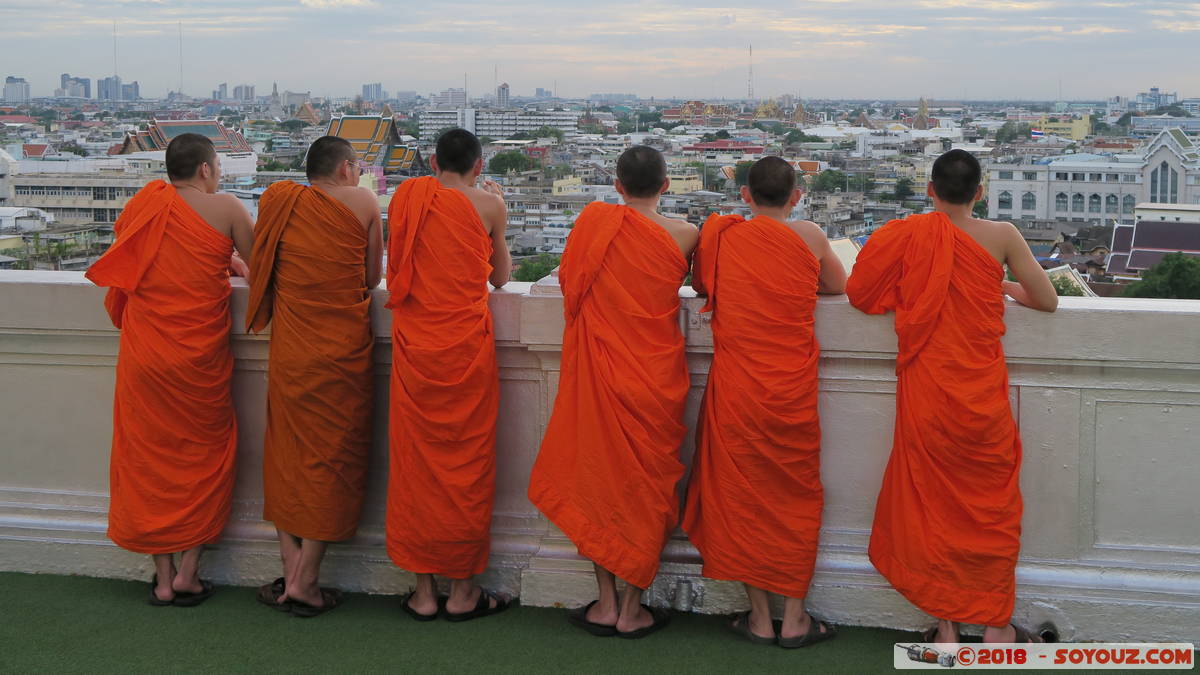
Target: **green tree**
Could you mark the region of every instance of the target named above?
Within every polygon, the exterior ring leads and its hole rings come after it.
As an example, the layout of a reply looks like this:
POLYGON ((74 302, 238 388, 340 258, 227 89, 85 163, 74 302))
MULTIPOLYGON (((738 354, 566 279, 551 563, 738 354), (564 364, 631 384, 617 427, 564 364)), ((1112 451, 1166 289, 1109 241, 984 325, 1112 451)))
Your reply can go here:
POLYGON ((513 273, 513 281, 534 282, 550 274, 560 261, 560 256, 544 253, 534 257, 523 260, 513 273))
POLYGON ((535 166, 535 161, 519 151, 513 150, 499 153, 493 156, 488 164, 488 169, 489 173, 498 174, 503 174, 511 172, 519 172, 529 170, 535 166))
POLYGON ((1141 280, 1132 284, 1125 289, 1123 295, 1127 297, 1185 299, 1200 299, 1200 258, 1178 252, 1166 255, 1162 260, 1144 273, 1141 280))
POLYGON ((729 139, 731 136, 729 132, 724 129, 719 129, 715 134, 715 138, 720 139, 729 139))
POLYGON ((1120 117, 1115 124, 1119 127, 1123 127, 1128 128, 1131 126, 1131 120, 1133 116, 1133 112, 1127 112, 1120 117))
POLYGON ((833 169, 823 171, 813 178, 811 182, 811 188, 813 192, 832 192, 838 189, 845 189, 847 182, 847 174, 839 170, 833 169))
POLYGON ((826 142, 822 137, 807 134, 797 129, 793 129, 788 132, 784 138, 785 143, 789 144, 810 143, 815 143, 826 142))
POLYGON ((1051 278, 1051 282, 1058 296, 1083 296, 1084 292, 1073 279, 1063 276, 1056 276, 1051 278))
POLYGON ((76 142, 73 141, 62 144, 58 148, 60 152, 67 152, 81 156, 87 156, 88 152, 76 142))
POLYGON ((291 133, 296 133, 306 127, 307 123, 298 119, 291 119, 280 123, 279 126, 282 130, 291 133))
POLYGON ((973 214, 976 218, 985 219, 987 215, 988 208, 986 200, 981 200, 976 202, 973 208, 973 214))
POLYGON ((482 136, 478 138, 481 145, 485 146, 493 143, 494 139, 489 136, 482 136))
POLYGON ((563 131, 555 127, 547 126, 541 126, 532 133, 533 138, 553 138, 560 142, 564 139, 565 135, 563 131))
POLYGON ((913 183, 911 179, 904 177, 897 179, 893 193, 893 195, 896 201, 902 201, 907 198, 913 196, 914 192, 912 185, 913 183))
POLYGON ((1149 113, 1152 115, 1161 115, 1165 114, 1174 117, 1190 117, 1192 116, 1179 105, 1170 105, 1157 108, 1149 113))

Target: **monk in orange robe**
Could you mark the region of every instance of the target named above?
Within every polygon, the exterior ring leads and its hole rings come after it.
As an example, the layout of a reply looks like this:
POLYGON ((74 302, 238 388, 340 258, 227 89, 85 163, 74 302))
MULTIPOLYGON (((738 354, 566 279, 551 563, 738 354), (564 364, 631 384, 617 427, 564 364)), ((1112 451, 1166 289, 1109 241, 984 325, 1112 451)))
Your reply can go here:
POLYGON ((390 461, 387 518, 387 550, 393 562, 418 576, 417 588, 401 601, 405 611, 420 622, 435 619, 440 609, 434 574, 452 579, 444 607, 448 620, 461 621, 496 613, 509 607, 509 599, 477 586, 471 579, 486 569, 490 548, 490 528, 495 489, 495 446, 499 383, 488 283, 498 288, 508 281, 512 262, 504 239, 508 216, 498 184, 488 180, 482 189, 475 187, 483 167, 480 141, 467 130, 455 129, 440 135, 432 162, 436 176, 410 179, 400 184, 389 206, 388 306, 392 311, 392 363, 389 428, 390 461))
POLYGON ((371 290, 380 284, 382 244, 381 215, 375 194, 357 186, 362 172, 354 149, 346 140, 326 135, 313 143, 305 160, 310 187, 287 181, 275 183, 262 195, 251 272, 247 329, 258 333, 271 323, 264 461, 264 519, 276 524, 285 576, 259 589, 259 601, 302 617, 316 616, 337 606, 341 600, 340 590, 319 587, 318 577, 327 542, 346 540, 355 535, 364 499, 373 399, 373 337, 370 325, 371 290))
POLYGON ((857 259, 846 290, 854 306, 870 314, 894 311, 898 339, 896 417, 893 449, 878 499, 868 554, 875 566, 908 601, 940 620, 925 636, 927 641, 958 642, 958 623, 983 624, 986 642, 1029 641, 1029 633, 1010 624, 1015 598, 1015 569, 1019 553, 1022 501, 1019 489, 1021 443, 1010 407, 1008 378, 1001 339, 1004 333, 1005 293, 1028 307, 1054 312, 1058 296, 1018 231, 1010 224, 973 218, 972 207, 982 196, 980 164, 970 153, 954 149, 935 160, 928 190, 936 211, 891 222, 870 236, 857 259), (1005 264, 1018 282, 1005 281, 1005 264))
POLYGON ((640 638, 664 626, 670 617, 664 610, 641 605, 641 597, 656 575, 662 550, 679 517, 676 485, 685 470, 677 455, 686 433, 682 418, 690 381, 678 319, 679 289, 698 238, 696 227, 657 213, 659 197, 669 186, 663 157, 653 148, 635 145, 618 158, 616 186, 626 204, 592 203, 576 219, 559 271, 566 318, 558 395, 531 479, 528 498, 594 563, 599 599, 571 614, 572 623, 596 635, 640 638), (618 598, 615 576, 627 581, 624 593, 618 598))
POLYGON ((693 289, 709 298, 702 312, 711 312, 714 352, 700 418, 683 526, 702 556, 705 577, 744 582, 752 609, 736 616, 731 628, 754 643, 801 647, 835 636, 831 626, 810 618, 804 605, 816 558, 823 500, 820 472, 820 428, 818 416, 818 345, 814 335, 814 312, 818 293, 841 294, 847 277, 822 230, 812 222, 788 220, 799 199, 793 166, 778 157, 765 157, 752 165, 741 194, 755 216, 750 221, 736 215, 712 215, 702 228, 693 271, 693 289), (768 592, 785 596, 784 615, 778 637, 771 620, 768 592))
POLYGON ((148 597, 151 605, 195 606, 213 594, 213 584, 199 578, 199 559, 204 545, 218 540, 230 514, 237 440, 236 420, 231 393, 233 359, 230 348, 229 275, 233 247, 248 256, 253 236, 250 215, 234 196, 217 193, 220 177, 218 157, 209 138, 185 132, 171 141, 164 155, 170 184, 156 179, 132 197, 115 224, 116 241, 85 275, 97 285, 109 288, 104 302, 114 325, 121 330, 116 376, 110 480, 109 536, 119 547, 153 556, 156 572, 148 597))

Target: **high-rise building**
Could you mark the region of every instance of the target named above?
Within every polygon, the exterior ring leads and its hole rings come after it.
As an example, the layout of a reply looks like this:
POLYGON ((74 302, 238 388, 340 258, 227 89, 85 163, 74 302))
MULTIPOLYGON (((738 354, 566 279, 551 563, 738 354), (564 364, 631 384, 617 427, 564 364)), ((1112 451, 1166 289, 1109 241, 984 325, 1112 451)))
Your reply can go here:
POLYGON ((497 98, 497 106, 501 108, 507 108, 510 104, 510 88, 507 83, 503 83, 498 86, 496 94, 497 98))
POLYGON ((1177 93, 1171 93, 1163 92, 1157 87, 1153 87, 1147 92, 1139 93, 1136 98, 1136 104, 1139 109, 1146 111, 1175 104, 1178 100, 1177 93))
POLYGON ((384 100, 384 95, 381 83, 372 83, 362 85, 362 97, 365 101, 372 102, 384 100))
POLYGON ((139 84, 136 80, 130 83, 121 85, 121 100, 128 101, 140 100, 140 89, 139 84))
POLYGON ((418 96, 416 91, 405 90, 405 91, 396 91, 394 98, 401 103, 408 103, 417 99, 418 96))
POLYGON ((431 105, 436 108, 455 108, 464 107, 468 104, 466 90, 462 88, 451 88, 431 96, 431 105))
POLYGON ((478 110, 471 107, 445 110, 427 110, 421 113, 419 119, 419 131, 422 139, 429 140, 436 138, 438 131, 447 127, 457 127, 465 129, 479 136, 486 136, 496 139, 507 138, 519 132, 533 132, 542 127, 554 127, 568 134, 578 131, 579 111, 478 110))
POLYGON ((227 83, 220 83, 217 89, 213 90, 212 98, 216 100, 223 101, 228 99, 228 90, 227 83))
POLYGON ((8 76, 5 81, 4 88, 4 101, 10 103, 27 103, 31 98, 30 91, 30 87, 27 81, 23 78, 12 76, 8 76))
POLYGON ((535 98, 552 98, 552 93, 550 90, 539 87, 535 89, 535 98))
POLYGON ((235 86, 233 92, 233 99, 238 101, 247 102, 252 102, 255 98, 255 85, 244 84, 235 86))
POLYGON ((122 100, 122 88, 120 76, 113 76, 104 78, 97 80, 97 98, 101 100, 112 101, 117 101, 122 100))
POLYGON ((63 92, 62 96, 91 99, 91 79, 73 77, 67 73, 60 74, 60 86, 63 92))

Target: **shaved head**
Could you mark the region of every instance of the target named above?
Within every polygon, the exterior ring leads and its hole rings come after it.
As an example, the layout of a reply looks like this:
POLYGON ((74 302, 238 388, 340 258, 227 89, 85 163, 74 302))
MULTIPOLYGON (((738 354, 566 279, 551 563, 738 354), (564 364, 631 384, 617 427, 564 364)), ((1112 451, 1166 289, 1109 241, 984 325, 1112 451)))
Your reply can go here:
POLYGON ((306 174, 309 180, 333 175, 343 161, 358 162, 358 155, 352 145, 345 139, 334 136, 323 136, 315 141, 309 148, 305 162, 306 174))
POLYGON ((767 207, 781 207, 787 205, 796 187, 795 170, 789 163, 779 157, 769 156, 759 160, 752 165, 748 174, 748 185, 751 196, 756 204, 767 207))
POLYGON ((477 162, 482 156, 482 147, 476 136, 468 131, 460 128, 456 128, 447 131, 439 136, 436 142, 435 157, 438 169, 457 174, 464 175, 471 172, 477 162))
POLYGON ((964 150, 956 149, 947 152, 938 157, 933 164, 931 172, 931 180, 934 192, 942 201, 952 204, 968 204, 973 201, 982 179, 981 165, 974 155, 964 150))
POLYGON ((201 165, 205 164, 216 165, 217 155, 211 140, 202 135, 194 133, 183 133, 171 140, 165 152, 165 160, 168 177, 172 181, 190 180, 195 177, 201 165))
POLYGON ((653 148, 642 145, 630 147, 619 156, 616 166, 616 176, 629 196, 637 198, 652 197, 659 195, 667 178, 667 166, 661 153, 653 148))

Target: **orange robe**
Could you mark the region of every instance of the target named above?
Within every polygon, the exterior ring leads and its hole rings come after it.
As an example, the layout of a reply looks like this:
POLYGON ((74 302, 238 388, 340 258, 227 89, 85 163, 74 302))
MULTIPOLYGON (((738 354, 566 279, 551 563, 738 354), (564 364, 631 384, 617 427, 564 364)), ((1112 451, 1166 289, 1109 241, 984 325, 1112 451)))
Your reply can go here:
POLYGON ((683 527, 703 557, 703 576, 742 582, 790 597, 805 598, 815 565, 823 502, 820 468, 820 438, 817 373, 819 349, 813 330, 820 264, 799 235, 783 223, 761 216, 747 221, 738 216, 713 216, 705 223, 693 268, 693 288, 709 297, 703 311, 711 311, 715 348, 697 432, 697 447, 689 484, 683 527))
POLYGON ((372 438, 373 342, 369 319, 370 293, 366 286, 367 232, 354 212, 319 189, 283 181, 274 184, 262 195, 252 258, 247 329, 258 333, 271 323, 264 461, 264 518, 291 535, 313 540, 340 541, 355 535, 364 499, 368 456, 372 438))
POLYGON ((462 579, 485 571, 490 548, 490 528, 495 488, 495 444, 499 381, 488 288, 492 242, 471 201, 460 191, 442 187, 435 177, 421 177, 402 182, 389 205, 388 306, 392 311, 392 361, 389 427, 390 459, 387 517, 387 550, 394 563, 413 573, 431 573, 462 579))
POLYGON ((1001 341, 1004 331, 1003 267, 982 247, 940 212, 893 221, 873 234, 859 254, 846 290, 853 305, 866 313, 894 312, 898 339, 896 416, 894 444, 877 503, 869 551, 874 566, 912 603, 932 616, 955 621, 996 626, 1007 625, 1013 609, 1022 512, 1019 478, 1021 444, 1010 407, 1007 371, 1001 341))
POLYGON ((690 382, 678 318, 679 288, 689 266, 675 241, 662 227, 626 206, 592 203, 578 216, 559 270, 566 317, 558 394, 532 475, 528 498, 577 545, 579 553, 638 587, 647 588, 655 578, 664 544, 679 515, 676 485, 684 470, 677 454, 687 432, 682 420, 690 382))
POLYGON ((167 183, 156 179, 129 201, 115 225, 116 241, 85 275, 98 286, 110 287, 104 302, 114 325, 121 330, 113 411, 113 432, 110 478, 109 538, 122 547, 140 553, 166 555, 218 540, 230 514, 238 431, 231 393, 233 359, 230 348, 229 266, 233 242, 212 228, 167 183))

